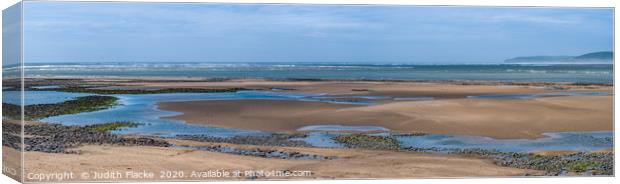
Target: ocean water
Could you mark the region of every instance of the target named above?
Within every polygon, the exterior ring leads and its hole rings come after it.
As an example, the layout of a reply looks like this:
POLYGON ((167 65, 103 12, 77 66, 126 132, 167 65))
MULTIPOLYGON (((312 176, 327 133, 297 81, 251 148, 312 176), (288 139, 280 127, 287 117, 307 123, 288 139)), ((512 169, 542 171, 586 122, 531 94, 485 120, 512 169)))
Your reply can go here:
POLYGON ((504 81, 530 81, 553 82, 604 83, 613 83, 613 65, 609 64, 575 65, 524 65, 508 64, 486 65, 420 65, 398 64, 363 64, 341 63, 164 63, 150 63, 70 63, 40 64, 26 63, 24 70, 26 76, 81 76, 86 77, 109 76, 116 76, 137 77, 141 76, 164 77, 208 77, 231 78, 273 78, 277 79, 288 78, 321 79, 354 79, 377 80, 481 80, 504 81))

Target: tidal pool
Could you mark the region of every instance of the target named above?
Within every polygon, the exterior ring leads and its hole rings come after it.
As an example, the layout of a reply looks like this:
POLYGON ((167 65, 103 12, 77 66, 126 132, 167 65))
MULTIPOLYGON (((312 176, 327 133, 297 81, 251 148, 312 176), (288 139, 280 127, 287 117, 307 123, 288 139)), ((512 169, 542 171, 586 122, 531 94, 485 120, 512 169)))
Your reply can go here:
POLYGON ((613 137, 614 135, 612 131, 598 131, 594 132, 567 132, 545 133, 546 137, 537 139, 495 139, 487 137, 477 136, 463 136, 449 135, 431 134, 419 136, 395 136, 401 143, 402 147, 428 148, 436 148, 448 150, 451 149, 463 149, 476 148, 509 152, 533 152, 549 150, 591 151, 600 150, 613 147, 613 137))
POLYGON ((605 92, 557 92, 553 93, 544 93, 522 94, 492 94, 484 95, 472 96, 468 96, 468 98, 477 99, 532 99, 542 97, 568 96, 597 96, 612 95, 611 93, 605 92))
MULTIPOLYGON (((86 93, 70 93, 66 92, 46 91, 24 91, 24 105, 43 104, 58 103, 73 99, 79 97, 93 95, 86 93)), ((21 103, 21 91, 3 91, 2 95, 2 99, 3 103, 8 103, 18 105, 21 103)))
MULTIPOLYGON (((598 131, 594 132, 567 132, 545 133, 546 137, 537 139, 496 139, 480 136, 463 136, 453 135, 431 134, 411 136, 393 136, 389 133, 370 134, 377 136, 389 136, 394 138, 400 142, 402 148, 416 148, 449 152, 461 149, 470 149, 474 148, 490 150, 496 150, 504 152, 532 152, 554 150, 583 151, 595 151, 613 147, 613 132, 609 131, 598 131)), ((345 145, 335 142, 332 138, 344 133, 330 132, 310 132, 307 137, 293 139, 305 141, 316 147, 333 148, 343 148, 345 145)))

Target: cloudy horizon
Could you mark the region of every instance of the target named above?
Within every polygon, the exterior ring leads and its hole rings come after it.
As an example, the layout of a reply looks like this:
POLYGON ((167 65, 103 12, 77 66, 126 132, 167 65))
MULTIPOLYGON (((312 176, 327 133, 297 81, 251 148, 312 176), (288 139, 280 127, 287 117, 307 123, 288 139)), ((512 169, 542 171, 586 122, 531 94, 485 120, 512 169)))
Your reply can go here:
POLYGON ((437 64, 474 63, 498 63, 506 59, 519 56, 548 55, 570 55, 574 56, 597 51, 611 51, 613 47, 613 8, 542 8, 442 6, 315 5, 186 3, 96 3, 74 2, 24 2, 24 61, 29 62, 47 63, 56 62, 250 62, 359 62, 437 64))

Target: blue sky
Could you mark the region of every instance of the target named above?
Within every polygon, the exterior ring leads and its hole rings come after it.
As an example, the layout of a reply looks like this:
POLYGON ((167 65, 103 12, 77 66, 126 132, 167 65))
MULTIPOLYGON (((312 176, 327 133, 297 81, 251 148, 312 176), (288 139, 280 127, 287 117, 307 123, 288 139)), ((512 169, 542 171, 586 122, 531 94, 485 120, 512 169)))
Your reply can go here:
POLYGON ((338 6, 316 5, 256 5, 220 4, 97 3, 26 2, 24 10, 24 53, 26 62, 144 62, 148 61, 167 62, 368 62, 436 64, 475 63, 497 63, 516 56, 545 55, 580 55, 588 52, 613 50, 613 9, 573 8, 445 7, 413 6, 338 6))

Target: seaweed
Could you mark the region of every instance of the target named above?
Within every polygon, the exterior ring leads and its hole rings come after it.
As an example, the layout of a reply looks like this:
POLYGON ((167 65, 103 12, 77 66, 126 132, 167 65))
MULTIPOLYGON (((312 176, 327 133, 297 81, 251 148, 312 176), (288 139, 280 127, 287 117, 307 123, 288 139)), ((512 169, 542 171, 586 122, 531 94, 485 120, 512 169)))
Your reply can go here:
POLYGON ((375 136, 363 134, 351 134, 349 135, 341 135, 331 138, 334 140, 345 145, 346 147, 353 148, 379 149, 395 150, 400 149, 400 142, 392 137, 380 136, 375 136))
POLYGON ((107 132, 111 131, 118 130, 125 127, 132 128, 137 127, 143 124, 138 123, 124 121, 120 121, 116 122, 112 122, 103 124, 98 124, 86 126, 89 131, 96 132, 107 132))
MULTIPOLYGON (((79 97, 75 99, 59 103, 51 104, 39 104, 27 105, 23 106, 24 108, 24 120, 36 120, 48 117, 69 114, 73 114, 85 112, 89 112, 96 111, 109 108, 116 105, 118 98, 110 96, 86 96, 82 97, 79 97)), ((21 106, 7 103, 2 103, 3 111, 3 115, 8 118, 13 119, 20 119, 21 115, 21 106)))

